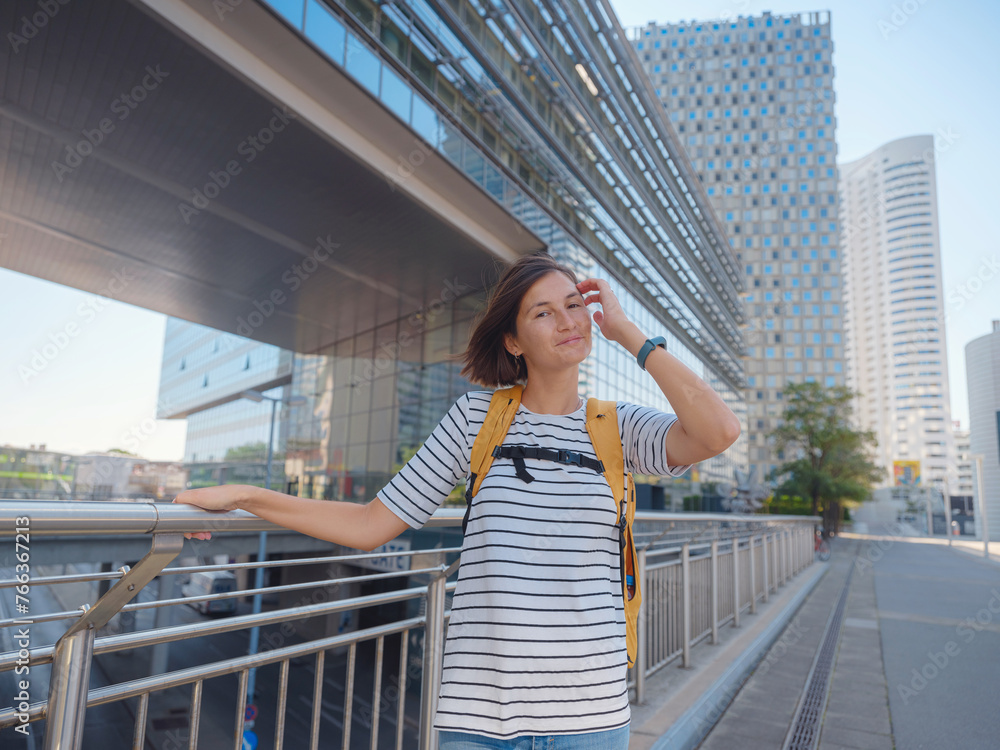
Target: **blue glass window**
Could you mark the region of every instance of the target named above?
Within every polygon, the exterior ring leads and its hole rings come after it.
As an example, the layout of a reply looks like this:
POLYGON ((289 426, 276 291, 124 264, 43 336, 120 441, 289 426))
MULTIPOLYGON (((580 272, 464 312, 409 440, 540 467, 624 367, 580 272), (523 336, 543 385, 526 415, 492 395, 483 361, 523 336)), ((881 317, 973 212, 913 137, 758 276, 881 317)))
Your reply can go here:
POLYGON ((380 98, 386 106, 406 122, 410 123, 411 113, 411 102, 413 93, 409 86, 394 72, 387 66, 383 66, 380 98))
POLYGON ((276 10, 280 14, 289 20, 297 29, 301 29, 303 24, 303 18, 304 4, 303 0, 268 0, 268 4, 276 10))
POLYGON ((378 96, 378 91, 381 65, 378 57, 353 34, 349 33, 347 42, 346 69, 358 82, 374 94, 378 96))
POLYGON ((306 35, 332 60, 343 67, 346 37, 346 32, 342 23, 334 17, 330 11, 322 4, 314 0, 308 0, 308 10, 305 31, 306 35))

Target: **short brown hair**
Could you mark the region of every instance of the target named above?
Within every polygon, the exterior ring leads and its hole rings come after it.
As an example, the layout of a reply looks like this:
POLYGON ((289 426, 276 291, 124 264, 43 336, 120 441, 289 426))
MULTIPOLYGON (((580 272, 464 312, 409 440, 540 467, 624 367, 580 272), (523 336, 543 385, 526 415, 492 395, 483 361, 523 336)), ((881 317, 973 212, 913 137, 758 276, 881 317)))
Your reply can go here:
POLYGON ((474 323, 467 349, 457 357, 466 363, 459 375, 488 389, 503 387, 526 381, 527 369, 523 357, 515 358, 505 347, 505 335, 517 336, 517 320, 522 300, 530 287, 540 278, 553 271, 563 272, 576 286, 578 282, 575 272, 571 268, 556 261, 546 249, 520 258, 506 269, 493 288, 484 311, 474 323))

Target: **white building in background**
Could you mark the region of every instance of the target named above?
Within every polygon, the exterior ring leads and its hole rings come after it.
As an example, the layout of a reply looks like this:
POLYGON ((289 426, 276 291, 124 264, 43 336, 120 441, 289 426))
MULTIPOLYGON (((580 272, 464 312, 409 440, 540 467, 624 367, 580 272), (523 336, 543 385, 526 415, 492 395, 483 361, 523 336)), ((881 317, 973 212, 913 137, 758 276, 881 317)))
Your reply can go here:
POLYGON ((841 242, 845 274, 844 297, 848 386, 861 393, 855 404, 855 418, 860 428, 873 430, 878 435, 880 461, 886 469, 885 486, 895 485, 894 464, 903 484, 917 483, 954 494, 958 481, 951 418, 934 156, 933 135, 921 135, 890 141, 863 158, 840 165, 841 242))
POLYGON ((982 479, 983 497, 991 540, 1000 539, 1000 320, 993 320, 991 333, 973 340, 966 345, 966 367, 970 413, 970 456, 973 461, 973 484, 976 488, 975 465, 975 455, 982 455, 982 479))

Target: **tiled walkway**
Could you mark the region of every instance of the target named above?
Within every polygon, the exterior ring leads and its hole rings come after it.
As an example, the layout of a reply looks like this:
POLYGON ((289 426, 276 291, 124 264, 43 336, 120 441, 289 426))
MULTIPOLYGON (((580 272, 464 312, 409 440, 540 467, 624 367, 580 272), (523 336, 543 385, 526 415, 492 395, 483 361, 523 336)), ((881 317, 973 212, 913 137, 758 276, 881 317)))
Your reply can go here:
POLYGON ((776 750, 784 746, 828 624, 853 566, 826 698, 815 729, 819 750, 879 750, 957 747, 969 750, 1000 748, 1000 712, 996 708, 1000 682, 1000 567, 936 544, 926 544, 899 538, 836 540, 832 566, 700 746, 701 750, 776 750))

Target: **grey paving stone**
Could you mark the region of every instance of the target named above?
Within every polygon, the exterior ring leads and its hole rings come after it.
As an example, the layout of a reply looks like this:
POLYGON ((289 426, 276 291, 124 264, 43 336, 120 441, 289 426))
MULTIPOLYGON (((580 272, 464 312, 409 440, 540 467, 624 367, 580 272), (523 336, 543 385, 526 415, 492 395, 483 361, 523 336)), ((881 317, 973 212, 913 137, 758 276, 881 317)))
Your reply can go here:
POLYGON ((876 715, 866 715, 858 713, 837 712, 828 709, 824 717, 824 725, 842 726, 851 729, 889 735, 891 730, 888 712, 880 712, 876 715))
POLYGON ((838 725, 824 723, 821 738, 821 747, 824 740, 828 740, 833 743, 861 750, 893 750, 894 744, 891 736, 887 734, 880 734, 851 729, 838 725))

